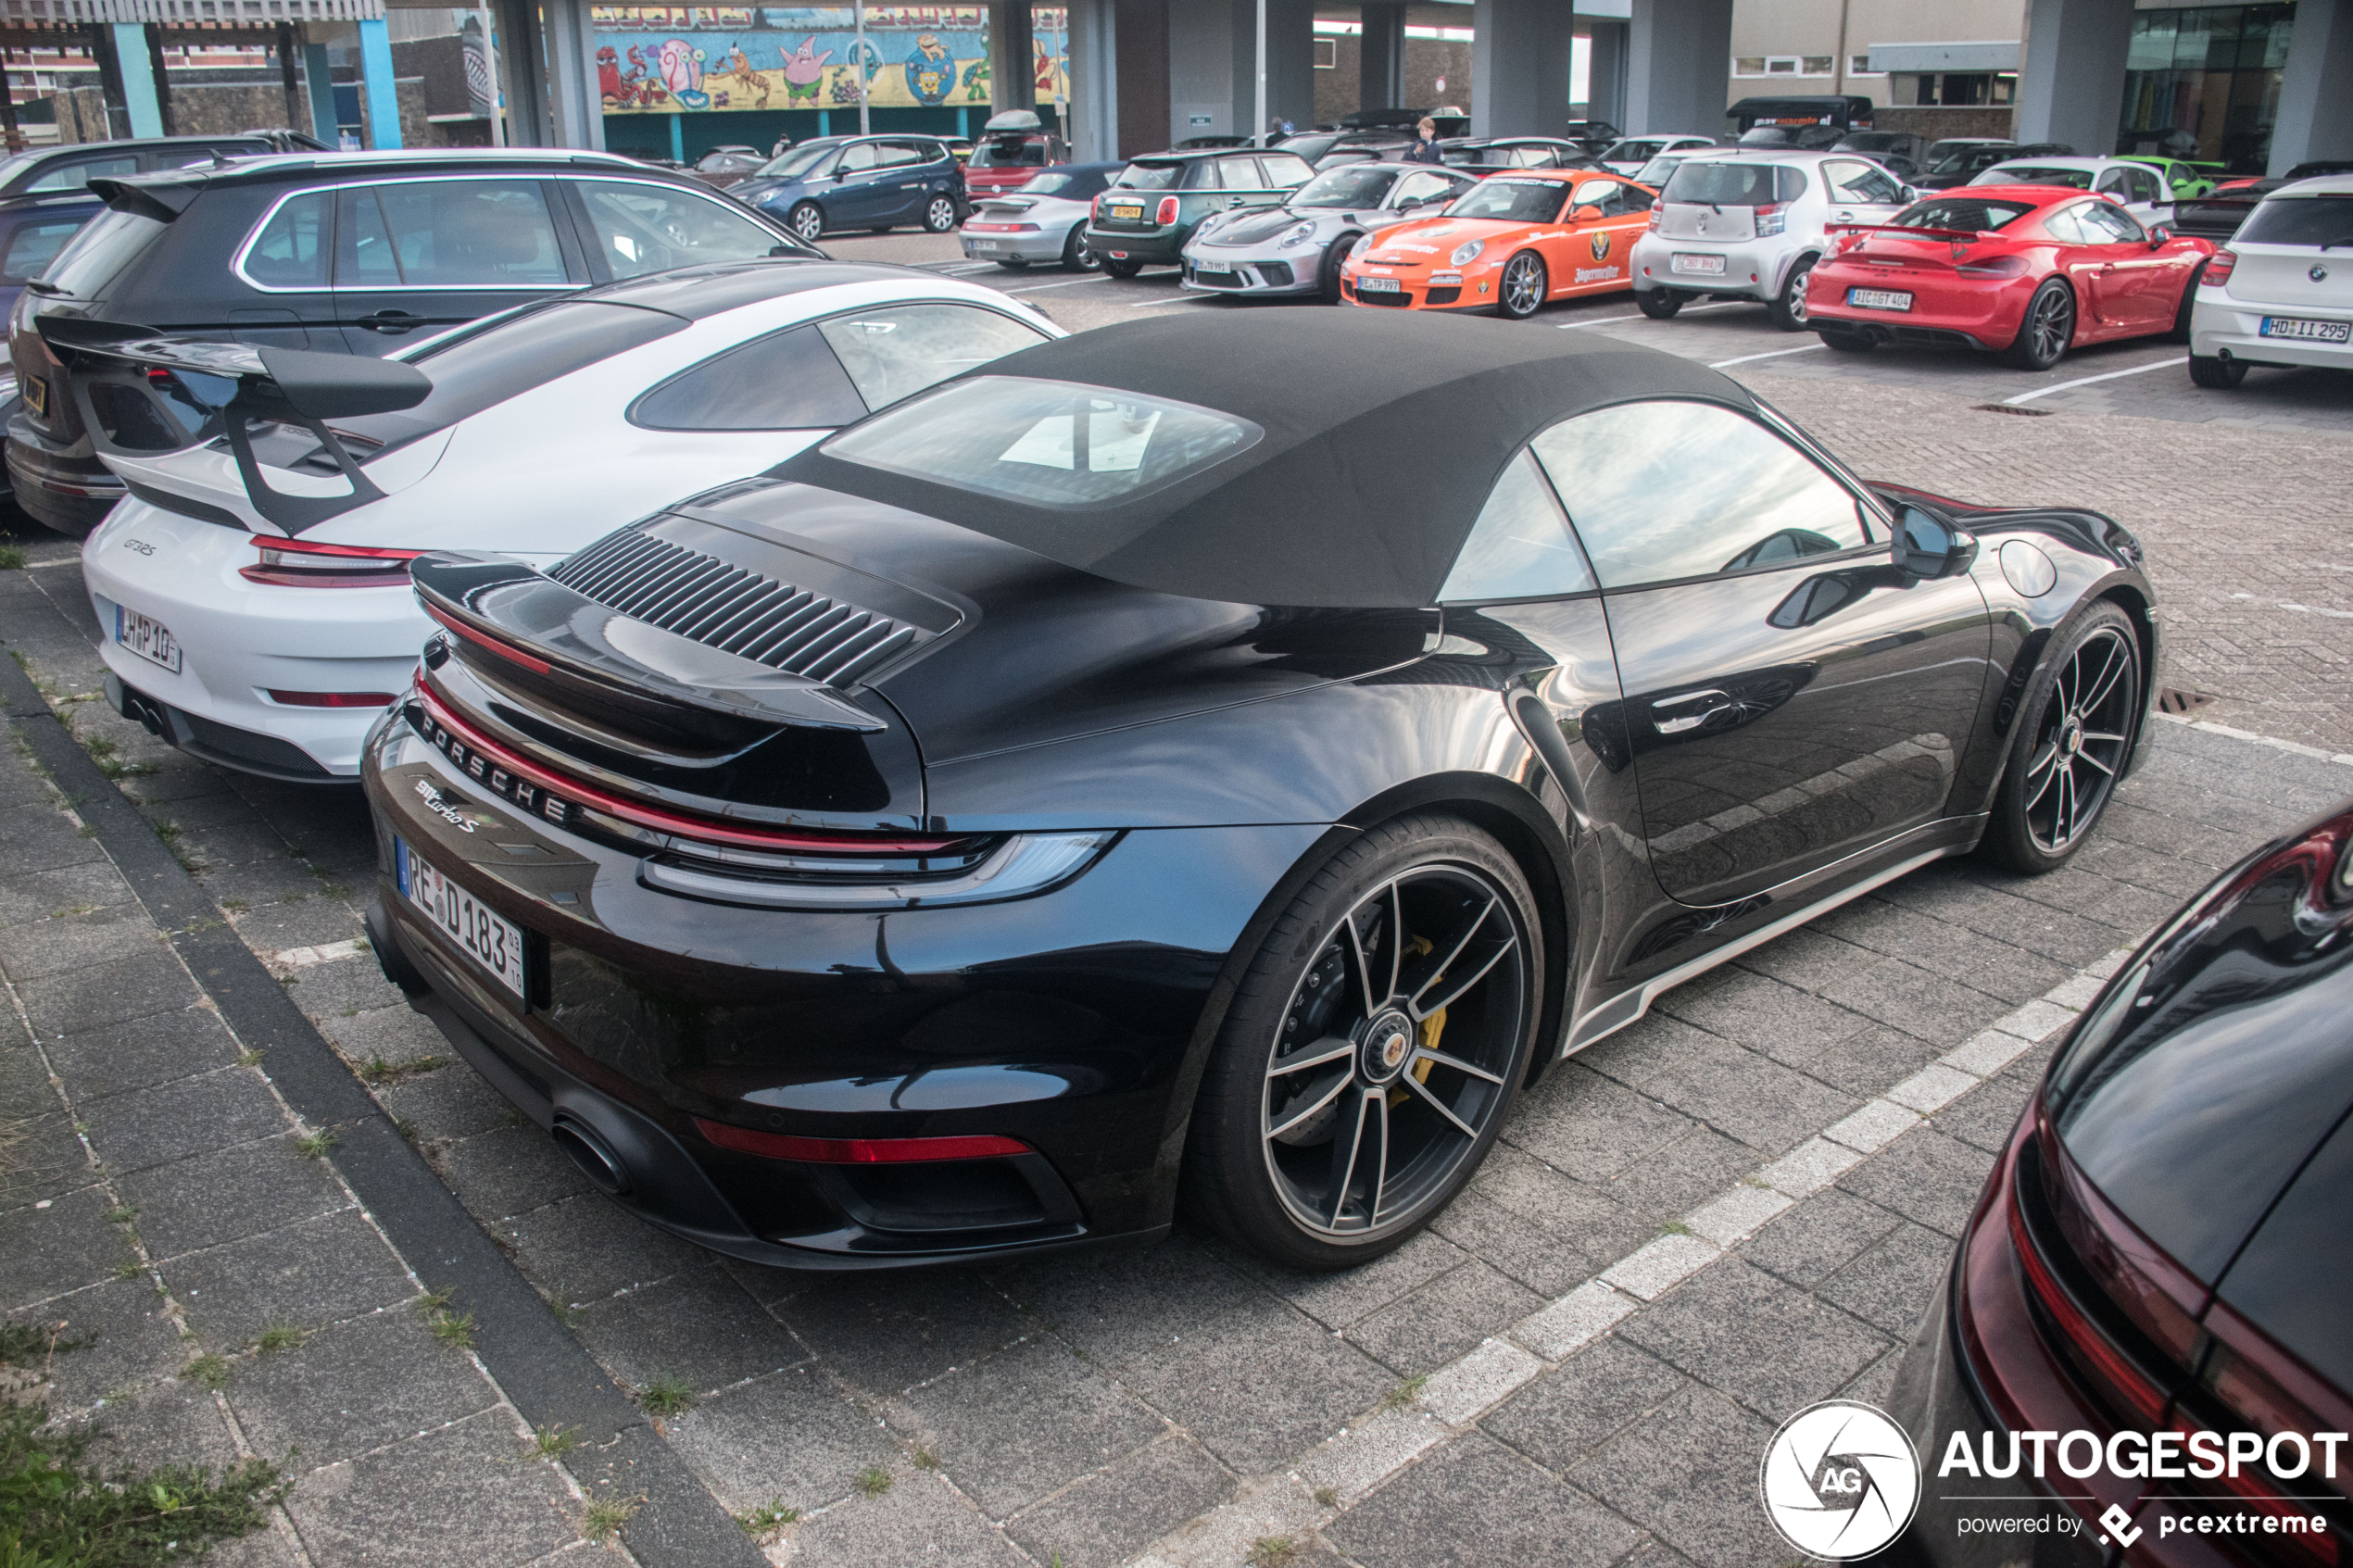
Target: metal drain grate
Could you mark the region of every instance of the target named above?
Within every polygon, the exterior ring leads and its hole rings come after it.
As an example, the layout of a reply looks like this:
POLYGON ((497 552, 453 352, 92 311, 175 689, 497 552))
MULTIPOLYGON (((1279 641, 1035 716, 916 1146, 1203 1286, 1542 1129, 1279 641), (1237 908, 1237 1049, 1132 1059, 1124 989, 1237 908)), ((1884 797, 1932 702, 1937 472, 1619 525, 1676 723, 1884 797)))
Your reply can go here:
POLYGON ((1975 410, 2021 417, 2048 417, 2052 410, 2009 406, 1999 402, 1971 406, 1975 410))
POLYGON ((2209 694, 2177 688, 2162 688, 2158 695, 2158 707, 2160 712, 2174 716, 2183 716, 2208 706, 2217 699, 2209 694))

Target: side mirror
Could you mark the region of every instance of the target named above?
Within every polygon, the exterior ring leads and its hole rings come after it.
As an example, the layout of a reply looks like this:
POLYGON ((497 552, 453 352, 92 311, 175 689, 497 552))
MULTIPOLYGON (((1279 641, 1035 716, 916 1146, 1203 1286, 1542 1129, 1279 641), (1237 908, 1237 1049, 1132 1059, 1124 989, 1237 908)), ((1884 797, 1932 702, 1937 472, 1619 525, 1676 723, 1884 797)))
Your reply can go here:
POLYGON ((1596 204, 1587 204, 1575 207, 1570 212, 1570 222, 1579 224, 1600 221, 1604 216, 1602 207, 1596 204))
POLYGON ((2153 225, 2149 231, 2149 246, 2153 249, 2168 242, 2173 237, 2171 230, 2165 224, 2153 225))
POLYGON ((1898 199, 1904 204, 1908 206, 1921 199, 1921 194, 1917 187, 1907 184, 1902 188, 1898 199))
POLYGON ((1894 547, 1894 564, 1906 576, 1918 579, 1932 579, 1956 575, 1967 570, 1975 558, 1979 546, 1975 536, 1917 506, 1906 505, 1899 508, 1894 547))

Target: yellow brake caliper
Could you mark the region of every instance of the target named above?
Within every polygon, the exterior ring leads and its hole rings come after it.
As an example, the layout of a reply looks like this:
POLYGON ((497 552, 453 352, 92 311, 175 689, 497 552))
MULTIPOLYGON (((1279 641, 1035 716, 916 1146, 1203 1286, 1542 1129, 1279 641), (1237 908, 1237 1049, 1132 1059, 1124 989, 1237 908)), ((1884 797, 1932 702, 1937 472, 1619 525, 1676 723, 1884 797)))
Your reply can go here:
MULTIPOLYGON (((1425 1050, 1435 1050, 1446 1023, 1447 1009, 1441 1008, 1421 1021, 1418 1026, 1419 1044, 1425 1050)), ((1432 951, 1432 945, 1426 937, 1415 936, 1406 944, 1406 950, 1417 958, 1432 951)), ((1426 1084, 1434 1063, 1426 1058, 1410 1070, 1416 1082, 1426 1084)), ((1401 1086, 1390 1089, 1387 1098, 1388 1106, 1393 1110, 1405 1100, 1409 1093, 1401 1086)))

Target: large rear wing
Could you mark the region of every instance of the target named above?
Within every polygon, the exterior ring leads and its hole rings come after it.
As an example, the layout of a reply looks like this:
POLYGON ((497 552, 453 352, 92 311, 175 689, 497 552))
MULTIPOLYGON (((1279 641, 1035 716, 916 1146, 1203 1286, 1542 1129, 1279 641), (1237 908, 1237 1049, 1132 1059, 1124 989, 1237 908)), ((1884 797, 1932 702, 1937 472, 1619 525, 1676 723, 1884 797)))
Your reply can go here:
POLYGON ((226 438, 248 496, 258 515, 293 534, 383 495, 325 420, 413 408, 432 392, 432 380, 413 365, 366 357, 224 343, 93 320, 44 317, 37 327, 53 354, 71 371, 69 380, 82 417, 100 455, 140 459, 226 438), (307 428, 351 488, 344 495, 294 495, 270 486, 253 450, 251 426, 292 423, 307 428))

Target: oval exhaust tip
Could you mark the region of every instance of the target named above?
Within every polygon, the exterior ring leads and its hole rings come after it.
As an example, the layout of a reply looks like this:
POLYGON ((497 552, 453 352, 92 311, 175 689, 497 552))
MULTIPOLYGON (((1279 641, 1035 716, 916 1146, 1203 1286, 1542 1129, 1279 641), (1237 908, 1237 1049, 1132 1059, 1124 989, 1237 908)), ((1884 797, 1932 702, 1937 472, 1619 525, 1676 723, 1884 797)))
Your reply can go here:
POLYGON ((551 1130, 551 1136, 597 1187, 613 1197, 625 1196, 632 1188, 627 1168, 608 1141, 593 1128, 572 1118, 560 1116, 551 1130))

